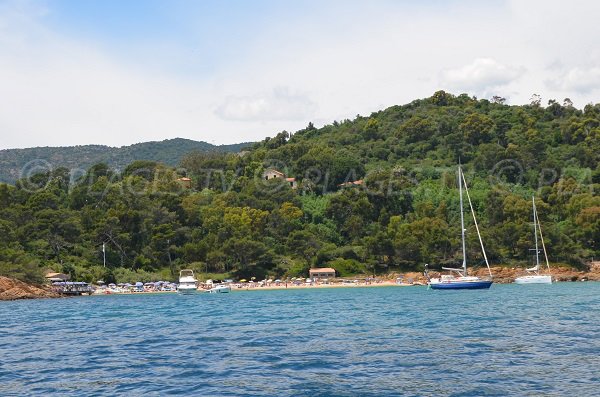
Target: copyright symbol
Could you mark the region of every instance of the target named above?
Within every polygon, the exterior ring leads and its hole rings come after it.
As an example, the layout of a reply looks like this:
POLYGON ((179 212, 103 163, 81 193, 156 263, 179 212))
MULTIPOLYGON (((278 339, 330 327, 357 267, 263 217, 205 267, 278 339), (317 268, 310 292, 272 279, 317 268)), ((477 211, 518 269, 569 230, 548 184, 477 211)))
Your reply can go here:
POLYGON ((491 176, 494 182, 498 184, 501 184, 508 181, 509 182, 517 184, 521 184, 523 177, 524 170, 520 162, 516 160, 512 159, 507 159, 496 163, 491 172, 491 176))

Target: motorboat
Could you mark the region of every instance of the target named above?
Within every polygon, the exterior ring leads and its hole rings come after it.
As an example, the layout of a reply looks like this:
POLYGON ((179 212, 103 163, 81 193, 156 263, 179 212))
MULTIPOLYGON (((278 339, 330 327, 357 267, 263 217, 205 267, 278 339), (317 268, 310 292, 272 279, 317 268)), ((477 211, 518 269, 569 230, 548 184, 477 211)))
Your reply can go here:
POLYGON ((217 284, 208 290, 209 293, 227 293, 231 292, 231 286, 227 284, 217 284))
POLYGON ((532 197, 533 219, 535 246, 534 250, 535 252, 535 266, 531 268, 526 268, 527 275, 521 276, 515 279, 515 284, 552 284, 552 280, 548 258, 543 238, 541 227, 538 216, 534 197, 532 197), (540 267, 538 241, 538 230, 539 232, 539 236, 542 245, 547 267, 548 274, 540 274, 540 267))
POLYGON ((438 278, 430 278, 428 272, 428 264, 425 265, 425 275, 428 280, 428 287, 432 289, 446 290, 451 289, 488 289, 493 284, 492 275, 477 222, 465 179, 460 166, 458 168, 458 181, 460 200, 461 235, 462 239, 462 254, 463 260, 461 268, 448 268, 442 267, 442 270, 446 270, 451 272, 451 274, 442 275, 438 278), (463 205, 463 186, 466 193, 473 220, 478 236, 483 256, 489 272, 489 278, 484 279, 476 276, 468 276, 467 271, 467 262, 465 236, 464 212, 463 205))
POLYGON ((177 288, 177 292, 183 294, 192 294, 197 292, 197 287, 198 287, 196 278, 195 278, 193 270, 189 269, 184 269, 180 271, 179 284, 177 288))

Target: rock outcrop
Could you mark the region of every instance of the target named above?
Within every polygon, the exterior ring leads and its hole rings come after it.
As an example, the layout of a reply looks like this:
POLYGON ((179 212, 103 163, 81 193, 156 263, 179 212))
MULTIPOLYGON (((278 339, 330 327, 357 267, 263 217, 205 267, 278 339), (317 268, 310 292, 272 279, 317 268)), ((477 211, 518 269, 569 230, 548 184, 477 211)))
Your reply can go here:
MULTIPOLYGON (((600 271, 592 269, 591 271, 587 272, 564 266, 558 267, 551 267, 551 272, 553 280, 558 281, 600 281, 600 271)), ((524 268, 498 267, 492 267, 491 270, 494 277, 494 281, 498 283, 511 283, 518 277, 527 274, 524 268)), ((484 277, 488 275, 487 269, 483 268, 478 268, 473 274, 482 277, 484 277)), ((544 269, 541 273, 545 273, 544 269)))
POLYGON ((30 299, 39 298, 56 298, 61 296, 57 292, 53 291, 48 287, 32 285, 15 279, 0 276, 0 301, 5 300, 30 299))
MULTIPOLYGON (((554 281, 600 281, 600 266, 596 267, 590 267, 590 270, 586 272, 565 266, 552 266, 551 271, 552 277, 554 281)), ((512 283, 518 277, 527 274, 524 268, 513 267, 493 266, 491 269, 495 283, 512 283)), ((403 273, 394 273, 389 276, 394 278, 401 276, 406 280, 422 283, 428 282, 422 273, 415 272, 403 273)), ((488 276, 487 268, 483 267, 475 269, 469 269, 469 275, 475 275, 484 278, 488 276)), ((433 269, 430 273, 431 277, 437 277, 440 273, 433 269)))

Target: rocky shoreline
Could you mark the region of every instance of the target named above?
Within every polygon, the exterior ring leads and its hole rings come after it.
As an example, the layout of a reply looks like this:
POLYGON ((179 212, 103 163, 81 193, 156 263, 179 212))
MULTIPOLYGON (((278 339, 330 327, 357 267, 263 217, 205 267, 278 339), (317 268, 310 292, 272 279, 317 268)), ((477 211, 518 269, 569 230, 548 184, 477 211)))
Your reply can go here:
MULTIPOLYGON (((590 281, 600 281, 600 268, 596 267, 587 272, 564 266, 551 267, 552 280, 562 282, 590 281)), ((495 266, 491 268, 493 276, 494 282, 500 284, 506 284, 513 283, 516 278, 526 274, 525 268, 495 266)), ((427 280, 423 273, 415 272, 403 273, 394 274, 394 277, 401 277, 405 280, 410 280, 425 284, 427 280)), ((481 277, 488 277, 488 270, 485 268, 469 269, 469 275, 475 275, 481 277)), ((435 270, 430 272, 431 277, 438 277, 439 273, 435 270)))
POLYGON ((11 278, 0 276, 0 301, 6 301, 22 299, 51 298, 57 298, 62 296, 48 287, 30 284, 11 278))
MULTIPOLYGON (((600 281, 600 271, 594 269, 587 272, 568 267, 551 267, 552 280, 562 282, 571 281, 600 281)), ((498 283, 511 283, 518 277, 526 274, 525 268, 497 267, 492 267, 491 270, 494 277, 494 281, 498 283)), ((486 268, 481 268, 474 272, 477 276, 484 277, 488 275, 486 268)))

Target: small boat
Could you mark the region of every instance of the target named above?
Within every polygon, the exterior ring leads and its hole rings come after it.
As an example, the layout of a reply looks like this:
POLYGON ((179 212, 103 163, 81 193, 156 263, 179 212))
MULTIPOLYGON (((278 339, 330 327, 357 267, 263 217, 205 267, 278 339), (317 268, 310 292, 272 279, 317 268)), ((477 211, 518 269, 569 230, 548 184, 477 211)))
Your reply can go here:
POLYGON ((535 203, 535 198, 532 196, 533 219, 535 246, 534 250, 535 252, 535 266, 531 268, 527 268, 526 270, 528 274, 523 276, 518 277, 514 280, 516 284, 552 284, 552 276, 551 278, 549 263, 538 216, 535 203), (542 245, 548 271, 548 274, 540 274, 539 250, 538 245, 538 230, 542 245))
POLYGON ((493 282, 491 270, 487 258, 479 230, 471 200, 469 194, 465 178, 460 166, 458 168, 458 180, 460 200, 460 205, 462 246, 463 262, 461 268, 448 268, 442 267, 443 270, 447 270, 454 273, 443 275, 438 278, 430 278, 428 274, 428 264, 425 265, 425 275, 428 280, 428 288, 444 290, 453 289, 489 289, 493 282), (468 276, 467 271, 467 263, 465 239, 464 213, 463 206, 463 183, 471 211, 481 246, 482 251, 489 274, 489 279, 483 279, 476 276, 468 276))
POLYGON ((210 293, 227 293, 231 292, 231 286, 226 284, 217 284, 207 291, 210 293))
POLYGON ((193 270, 189 269, 184 269, 180 271, 179 284, 177 288, 177 292, 183 294, 192 294, 197 292, 197 281, 194 275, 193 270))

